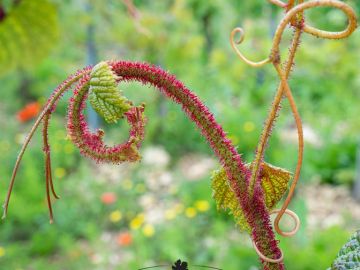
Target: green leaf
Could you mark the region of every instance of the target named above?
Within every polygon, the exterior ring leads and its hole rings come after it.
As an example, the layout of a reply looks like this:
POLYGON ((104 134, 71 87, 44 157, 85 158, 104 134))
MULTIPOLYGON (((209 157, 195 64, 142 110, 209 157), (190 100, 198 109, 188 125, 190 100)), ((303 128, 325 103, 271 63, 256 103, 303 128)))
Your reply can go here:
POLYGON ((14 6, 0 23, 0 75, 18 67, 25 68, 31 68, 48 54, 51 48, 56 44, 59 35, 57 15, 57 11, 55 5, 46 0, 34 0, 30 1, 22 1, 17 5, 14 6))
POLYGON ((118 90, 116 81, 117 77, 114 73, 109 65, 105 62, 101 62, 94 66, 91 72, 89 101, 91 105, 97 113, 98 113, 104 118, 106 122, 111 123, 116 123, 118 119, 122 118, 124 113, 128 111, 132 106, 131 102, 126 99, 122 94, 120 90, 118 90))
MULTIPOLYGON (((242 231, 250 232, 250 227, 246 220, 246 219, 237 199, 229 184, 225 170, 223 168, 213 172, 212 179, 213 198, 215 199, 218 209, 229 210, 234 217, 236 223, 242 231)), ((286 190, 292 173, 264 162, 262 163, 261 180, 261 185, 264 191, 264 196, 266 207, 270 210, 280 201, 286 190)), ((252 168, 248 163, 247 167, 252 168)))
MULTIPOLYGON (((291 173, 283 169, 264 162, 262 164, 262 168, 260 176, 261 180, 261 185, 264 192, 265 199, 265 203, 268 209, 272 209, 280 200, 283 196, 287 189, 290 179, 292 175, 291 173)), ((250 167, 251 169, 251 164, 250 167)))
POLYGON ((337 256, 330 269, 329 267, 328 270, 341 270, 360 269, 360 230, 354 234, 346 244, 342 247, 337 256))
POLYGON ((224 169, 219 169, 221 170, 214 171, 212 175, 212 184, 211 184, 213 191, 213 198, 215 199, 218 211, 220 209, 225 210, 229 209, 229 211, 234 217, 236 223, 240 229, 249 233, 250 233, 250 227, 247 222, 243 212, 235 195, 228 183, 226 173, 224 169))

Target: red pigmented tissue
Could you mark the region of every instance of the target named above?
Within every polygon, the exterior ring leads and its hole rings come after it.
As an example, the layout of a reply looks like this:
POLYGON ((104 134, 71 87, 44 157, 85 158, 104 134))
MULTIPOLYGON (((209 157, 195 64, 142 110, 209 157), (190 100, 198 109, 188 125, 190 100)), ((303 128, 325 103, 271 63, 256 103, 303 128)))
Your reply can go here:
POLYGON ((41 107, 40 103, 38 102, 33 102, 26 105, 26 106, 17 113, 17 118, 19 122, 23 123, 28 121, 34 118, 40 113, 41 107))
POLYGON ((115 203, 117 199, 116 194, 112 192, 105 192, 107 193, 103 193, 101 197, 101 200, 103 204, 108 205, 115 203))

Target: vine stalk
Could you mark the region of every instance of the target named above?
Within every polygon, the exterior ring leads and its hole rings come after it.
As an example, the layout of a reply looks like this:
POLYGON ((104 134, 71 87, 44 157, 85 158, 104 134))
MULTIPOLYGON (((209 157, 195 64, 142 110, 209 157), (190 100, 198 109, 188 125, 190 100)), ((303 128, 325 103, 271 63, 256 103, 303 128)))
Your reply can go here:
POLYGON ((248 59, 235 47, 244 40, 244 30, 236 27, 230 34, 231 45, 241 60, 253 67, 261 67, 271 62, 280 80, 270 111, 264 126, 252 165, 248 168, 220 125, 216 121, 214 116, 198 97, 172 75, 157 67, 145 64, 122 61, 114 62, 102 62, 93 67, 87 67, 66 79, 53 93, 35 123, 25 141, 16 160, 4 205, 3 219, 7 214, 9 202, 18 169, 24 153, 38 126, 43 122, 43 148, 45 160, 46 195, 50 218, 53 223, 53 212, 51 202, 51 193, 55 198, 59 198, 54 189, 51 168, 50 147, 48 137, 48 129, 51 113, 53 113, 61 96, 75 84, 73 96, 70 100, 67 126, 70 139, 79 149, 82 154, 99 162, 121 163, 126 161, 133 162, 140 160, 139 148, 144 137, 144 127, 147 120, 143 114, 146 105, 136 106, 125 98, 117 91, 116 84, 121 82, 136 81, 153 86, 167 97, 180 105, 185 113, 197 126, 218 158, 226 173, 228 183, 248 223, 254 247, 260 258, 265 270, 284 270, 283 254, 279 248, 270 220, 270 214, 277 214, 274 226, 276 232, 283 236, 293 236, 299 228, 300 221, 296 214, 287 208, 290 202, 300 175, 304 143, 301 119, 293 96, 287 80, 290 75, 302 34, 308 33, 318 37, 333 39, 347 38, 356 28, 357 22, 354 11, 346 4, 337 0, 311 0, 307 2, 291 0, 287 3, 277 0, 267 0, 272 3, 283 8, 286 12, 274 35, 270 56, 261 61, 255 62, 248 59), (284 95, 288 99, 296 125, 298 134, 298 157, 294 177, 286 199, 280 210, 268 210, 264 200, 264 192, 260 184, 261 177, 261 165, 271 132, 281 107, 281 102, 284 95), (90 104, 104 117, 114 122, 121 118, 125 118, 131 126, 128 141, 114 146, 108 146, 103 142, 104 131, 98 130, 93 134, 88 127, 83 112, 86 105, 86 99, 90 96, 90 104), (323 6, 334 7, 341 10, 348 16, 348 24, 345 30, 338 32, 324 31, 305 24, 304 10, 323 6), (286 64, 281 63, 279 47, 284 30, 289 25, 294 27, 294 34, 286 64), (290 232, 283 232, 278 224, 284 214, 288 214, 295 222, 295 228, 290 232), (240 39, 235 41, 235 34, 240 34, 240 39))
MULTIPOLYGON (((289 102, 297 128, 298 138, 298 157, 294 177, 289 191, 287 197, 280 210, 273 211, 270 213, 278 213, 275 219, 274 224, 276 232, 283 236, 290 236, 294 235, 299 227, 300 222, 296 214, 287 209, 295 190, 296 185, 299 180, 303 156, 303 149, 304 145, 303 132, 301 120, 295 101, 287 81, 294 63, 295 56, 303 31, 317 37, 332 39, 346 38, 357 28, 357 21, 354 10, 346 4, 336 0, 314 0, 306 2, 299 0, 295 7, 295 0, 289 0, 287 4, 279 0, 267 0, 271 3, 285 9, 286 12, 276 31, 274 38, 270 56, 263 61, 254 62, 248 59, 237 49, 236 44, 240 44, 244 38, 244 31, 240 28, 235 28, 231 33, 230 38, 232 46, 239 58, 247 64, 253 67, 260 67, 268 63, 272 62, 280 80, 280 84, 275 95, 271 108, 263 129, 256 151, 255 158, 252 164, 252 171, 249 184, 249 190, 250 198, 255 197, 255 189, 260 180, 261 164, 264 158, 264 153, 273 127, 278 114, 280 110, 280 106, 283 95, 285 94, 289 102), (331 32, 318 29, 306 24, 304 17, 304 10, 322 6, 327 6, 336 8, 342 10, 348 18, 348 24, 345 30, 338 32, 331 32), (282 68, 280 56, 279 47, 284 29, 288 25, 293 26, 295 30, 286 65, 282 68), (290 232, 284 232, 279 228, 279 223, 284 213, 288 213, 295 221, 295 228, 290 232), (236 33, 240 33, 241 37, 238 41, 234 41, 234 37, 236 33)), ((273 264, 271 269, 278 269, 274 264, 279 264, 280 269, 283 256, 273 259, 266 256, 258 249, 256 241, 252 240, 256 251, 262 260, 273 264)))

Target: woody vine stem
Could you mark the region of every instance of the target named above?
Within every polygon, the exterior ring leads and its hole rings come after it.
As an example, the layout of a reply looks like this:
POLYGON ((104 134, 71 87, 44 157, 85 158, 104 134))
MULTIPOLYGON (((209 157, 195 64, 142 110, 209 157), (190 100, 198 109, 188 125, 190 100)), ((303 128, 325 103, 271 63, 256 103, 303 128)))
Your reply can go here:
POLYGON ((55 198, 59 198, 54 189, 51 168, 51 151, 48 138, 48 130, 51 114, 55 111, 57 103, 65 92, 74 87, 73 95, 69 104, 67 130, 70 138, 83 155, 100 162, 118 163, 139 161, 141 157, 138 150, 144 137, 146 119, 144 115, 145 104, 136 105, 125 98, 117 88, 117 84, 130 81, 138 81, 145 85, 150 85, 181 106, 186 115, 195 123, 220 161, 223 168, 224 180, 220 174, 216 174, 212 182, 219 183, 218 189, 225 191, 227 187, 231 190, 222 194, 231 194, 236 204, 229 204, 234 216, 244 224, 252 239, 254 247, 265 269, 284 269, 283 254, 279 248, 270 220, 270 214, 277 214, 274 223, 275 232, 283 236, 293 236, 300 226, 299 217, 288 208, 298 181, 303 157, 303 133, 301 121, 292 93, 287 80, 295 61, 295 56, 303 33, 308 33, 320 38, 339 39, 348 37, 357 27, 355 12, 350 6, 337 0, 312 0, 307 2, 291 0, 287 3, 277 0, 267 0, 284 9, 285 14, 275 33, 270 56, 259 62, 250 61, 236 47, 244 40, 244 30, 236 27, 231 33, 230 40, 233 48, 242 61, 253 67, 260 67, 272 63, 278 75, 280 82, 262 132, 254 160, 250 165, 245 164, 232 143, 207 107, 185 86, 172 75, 157 67, 142 63, 119 61, 102 62, 93 67, 87 67, 70 76, 56 88, 28 135, 16 161, 4 206, 3 218, 6 218, 10 197, 21 160, 30 141, 39 125, 43 123, 43 147, 45 163, 46 195, 50 218, 53 223, 51 192, 55 198), (287 196, 281 209, 271 209, 284 194, 270 194, 264 183, 266 176, 273 176, 277 179, 286 179, 290 174, 282 169, 271 166, 264 162, 264 153, 277 116, 280 111, 283 95, 288 99, 297 128, 298 136, 298 159, 293 179, 287 196), (115 123, 124 117, 130 125, 129 138, 123 143, 113 146, 106 145, 103 140, 104 132, 98 129, 95 133, 90 132, 83 113, 87 97, 96 111, 109 123, 115 123), (345 30, 338 32, 323 31, 306 24, 304 11, 316 7, 334 7, 344 12, 348 18, 348 24, 345 30), (279 46, 284 30, 289 24, 294 30, 294 35, 290 46, 288 58, 285 62, 281 61, 279 46), (285 213, 291 216, 296 224, 291 232, 283 232, 279 226, 279 222, 285 213), (240 39, 236 41, 235 36, 240 34, 240 39))

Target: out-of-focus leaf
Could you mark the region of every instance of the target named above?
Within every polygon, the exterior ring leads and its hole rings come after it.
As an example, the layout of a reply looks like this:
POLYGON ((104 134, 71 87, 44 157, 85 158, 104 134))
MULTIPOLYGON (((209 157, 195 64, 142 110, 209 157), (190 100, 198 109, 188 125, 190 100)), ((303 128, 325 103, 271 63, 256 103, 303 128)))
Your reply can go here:
POLYGON ((58 29, 57 14, 55 6, 51 3, 45 0, 34 0, 30 1, 22 1, 11 9, 0 24, 0 75, 18 67, 28 68, 33 66, 49 53, 49 51, 54 45, 58 38, 58 29))

